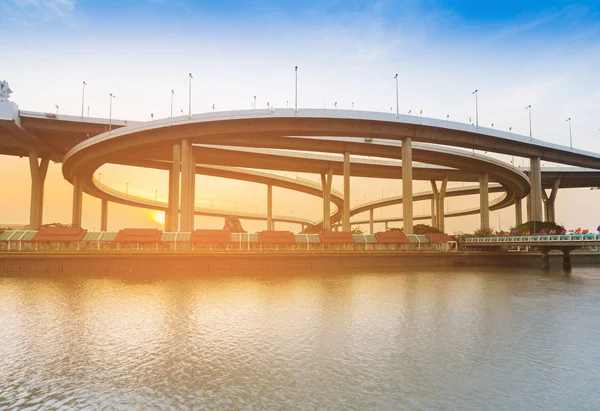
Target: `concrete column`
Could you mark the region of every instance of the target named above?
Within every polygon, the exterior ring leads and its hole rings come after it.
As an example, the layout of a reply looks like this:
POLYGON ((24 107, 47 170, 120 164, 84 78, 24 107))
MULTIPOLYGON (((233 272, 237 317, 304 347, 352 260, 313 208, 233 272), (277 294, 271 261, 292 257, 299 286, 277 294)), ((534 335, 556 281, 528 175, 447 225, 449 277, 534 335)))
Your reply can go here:
POLYGON ((108 211, 108 200, 102 198, 101 203, 101 218, 100 231, 107 231, 108 211))
POLYGON ((179 231, 179 226, 180 198, 179 198, 181 166, 181 144, 173 144, 172 157, 172 166, 169 175, 169 179, 168 220, 167 232, 175 232, 179 231))
POLYGON ((515 202, 515 225, 519 225, 523 223, 522 220, 522 199, 516 199, 515 202))
POLYGON ((370 234, 374 234, 374 211, 372 208, 370 211, 370 221, 369 226, 370 230, 370 234))
POLYGON ((549 218, 549 211, 548 196, 545 190, 543 188, 542 191, 542 201, 544 217, 544 221, 546 222, 550 221, 549 218))
POLYGON ((549 216, 548 221, 552 222, 556 222, 555 209, 555 202, 558 190, 560 187, 561 179, 559 176, 559 178, 553 181, 553 185, 550 196, 548 198, 547 203, 547 207, 549 216))
POLYGON ((388 229, 388 223, 386 220, 385 225, 385 230, 387 233, 388 229))
POLYGON ((480 213, 481 229, 489 229, 489 202, 488 179, 488 173, 483 173, 480 177, 480 213))
POLYGON ((195 227, 195 198, 196 186, 195 182, 196 176, 196 158, 190 149, 190 166, 189 174, 190 172, 189 185, 190 194, 189 199, 190 204, 189 207, 189 212, 188 221, 189 231, 194 231, 195 227))
POLYGON ((431 185, 432 189, 433 197, 431 201, 431 226, 435 228, 437 228, 438 222, 437 217, 437 213, 439 197, 439 193, 437 188, 437 184, 435 180, 430 180, 431 185))
POLYGON ((180 212, 180 216, 181 220, 180 225, 180 231, 189 232, 190 196, 190 159, 191 161, 190 152, 190 144, 188 139, 183 139, 181 143, 181 189, 180 212))
POLYGON ((437 215, 437 228, 440 232, 445 233, 445 194, 446 192, 448 180, 446 176, 442 181, 441 187, 438 194, 437 215))
POLYGON ((49 163, 49 158, 42 158, 38 164, 38 153, 34 148, 28 149, 31 181, 30 216, 29 226, 33 229, 39 229, 42 225, 44 190, 44 185, 49 163))
POLYGON ((77 176, 74 180, 73 191, 73 196, 72 219, 72 227, 77 228, 81 228, 82 220, 82 192, 81 179, 77 176))
POLYGON ((351 231, 350 222, 350 156, 349 152, 344 152, 344 164, 343 169, 344 177, 344 202, 342 231, 347 232, 351 231))
POLYGON ((403 204, 403 218, 404 234, 413 234, 413 211, 412 168, 412 143, 411 138, 408 137, 403 139, 402 144, 402 172, 403 204))
POLYGON ((529 195, 526 197, 527 215, 527 222, 532 221, 531 201, 531 195, 529 195))
POLYGON ((267 185, 267 230, 273 230, 272 205, 273 200, 272 197, 272 185, 267 185))
POLYGON ((543 215, 543 211, 541 175, 541 165, 539 157, 531 158, 530 178, 532 187, 530 194, 531 198, 532 220, 535 221, 542 221, 543 215))
POLYGON ((332 183, 333 169, 329 167, 327 174, 323 173, 321 175, 321 179, 323 194, 323 230, 327 231, 331 230, 331 191, 332 183))

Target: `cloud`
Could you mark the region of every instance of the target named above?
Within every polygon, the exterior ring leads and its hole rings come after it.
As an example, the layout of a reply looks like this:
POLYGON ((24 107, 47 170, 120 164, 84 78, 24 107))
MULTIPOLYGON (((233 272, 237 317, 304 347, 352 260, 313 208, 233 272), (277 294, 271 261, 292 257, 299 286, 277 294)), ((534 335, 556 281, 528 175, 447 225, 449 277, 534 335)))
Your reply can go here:
POLYGON ((38 27, 39 23, 51 23, 55 24, 58 21, 70 26, 74 25, 76 20, 77 8, 77 0, 9 0, 2 9, 9 22, 18 26, 38 27))

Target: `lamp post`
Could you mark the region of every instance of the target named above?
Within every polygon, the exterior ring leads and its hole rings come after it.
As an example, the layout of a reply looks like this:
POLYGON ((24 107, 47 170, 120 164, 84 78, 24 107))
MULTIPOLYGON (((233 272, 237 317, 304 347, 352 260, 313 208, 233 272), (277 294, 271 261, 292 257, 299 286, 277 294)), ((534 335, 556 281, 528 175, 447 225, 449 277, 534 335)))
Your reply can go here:
POLYGON ((476 89, 471 93, 475 95, 476 105, 476 126, 478 129, 478 89, 476 89))
POLYGON ((90 106, 88 106, 87 109, 87 117, 91 116, 90 115, 90 106))
POLYGON ((174 95, 174 91, 172 88, 171 93, 171 99, 170 114, 170 118, 174 117, 173 116, 173 101, 174 95))
POLYGON ((256 99, 257 99, 256 95, 254 96, 252 97, 254 97, 253 104, 253 109, 256 109, 256 99))
POLYGON ((569 123, 569 129, 570 143, 570 147, 573 148, 572 136, 571 123, 571 117, 565 120, 569 123))
POLYGON ((85 103, 84 105, 85 97, 85 88, 87 84, 86 81, 83 81, 82 86, 82 101, 81 116, 82 120, 84 116, 84 111, 85 103))
POLYGON ((188 116, 191 120, 191 114, 192 92, 192 82, 193 76, 191 72, 189 74, 189 116, 188 116))
POLYGON ((128 198, 128 188, 129 184, 127 181, 126 186, 126 198, 128 198))
POLYGON ((112 129, 112 102, 113 98, 117 98, 116 97, 114 94, 110 93, 109 108, 109 131, 113 130, 112 129))
POLYGON ((159 190, 155 189, 155 203, 158 203, 157 195, 158 191, 159 190))
POLYGON ((56 110, 56 114, 58 115, 59 107, 58 105, 55 105, 56 110))
POLYGON ((399 114, 399 99, 398 80, 398 74, 396 73, 394 77, 395 81, 396 93, 396 111, 397 117, 399 114))
POLYGON ((531 105, 529 105, 525 107, 526 111, 527 109, 529 113, 529 130, 530 140, 532 140, 532 127, 531 110, 531 105))
POLYGON ((298 66, 295 66, 295 112, 299 111, 298 110, 298 66))

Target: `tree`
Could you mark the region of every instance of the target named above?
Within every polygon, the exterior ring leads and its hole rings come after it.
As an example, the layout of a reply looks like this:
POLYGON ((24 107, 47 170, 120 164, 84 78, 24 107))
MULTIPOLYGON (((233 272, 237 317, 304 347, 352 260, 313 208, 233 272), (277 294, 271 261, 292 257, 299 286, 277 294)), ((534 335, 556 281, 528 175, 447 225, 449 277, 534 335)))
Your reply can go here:
POLYGON ((361 228, 359 227, 357 227, 351 230, 352 234, 363 234, 363 232, 361 228))
POLYGON ((495 234, 493 229, 491 228, 480 228, 474 231, 474 237, 495 237, 495 234))
MULTIPOLYGON (((431 233, 441 233, 438 229, 425 224, 418 224, 413 226, 413 233, 421 235, 431 233)), ((402 228, 388 228, 387 232, 404 232, 402 228)))
POLYGON ((555 223, 551 222, 535 221, 530 221, 511 228, 510 233, 516 235, 526 235, 528 231, 531 235, 540 234, 548 234, 555 229, 555 234, 560 234, 564 231, 564 227, 555 223))

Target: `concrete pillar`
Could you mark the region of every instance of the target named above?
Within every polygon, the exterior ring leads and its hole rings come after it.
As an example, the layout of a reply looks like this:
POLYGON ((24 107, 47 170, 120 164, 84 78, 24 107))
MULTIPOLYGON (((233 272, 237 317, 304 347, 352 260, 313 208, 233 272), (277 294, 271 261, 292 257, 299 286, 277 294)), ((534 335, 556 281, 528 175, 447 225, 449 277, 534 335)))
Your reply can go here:
POLYGON ((321 179, 323 194, 323 230, 327 231, 331 230, 331 191, 332 183, 333 169, 329 167, 327 174, 323 173, 321 175, 321 179))
POLYGON ((190 197, 190 159, 191 161, 190 152, 190 144, 188 139, 183 139, 181 143, 181 189, 180 212, 180 231, 189 232, 189 219, 190 197))
POLYGON ((531 198, 531 202, 532 218, 533 221, 542 221, 543 215, 542 189, 541 178, 541 165, 539 157, 531 158, 530 177, 532 189, 530 194, 531 198))
POLYGON ((42 224, 44 193, 44 185, 49 163, 49 158, 42 158, 38 164, 38 153, 34 148, 28 149, 31 181, 30 216, 29 227, 36 230, 40 228, 42 224))
POLYGON ((267 185, 267 230, 273 230, 272 206, 272 185, 267 185))
POLYGON ((549 218, 550 218, 549 213, 548 195, 544 189, 542 189, 542 201, 544 217, 544 221, 546 222, 550 221, 549 218))
POLYGON ((101 203, 101 218, 100 231, 107 231, 108 211, 108 200, 102 198, 101 203))
POLYGON ((180 193, 181 155, 181 144, 173 144, 172 157, 172 165, 169 175, 168 220, 167 232, 175 232, 179 231, 180 193))
POLYGON ((195 198, 196 186, 195 182, 196 176, 195 169, 196 171, 196 158, 190 149, 190 165, 189 163, 190 170, 189 187, 190 193, 189 200, 190 204, 189 206, 188 227, 190 232, 195 230, 195 198))
POLYGON ((344 164, 343 169, 344 177, 344 206, 342 219, 343 223, 342 226, 342 231, 347 232, 351 231, 350 222, 350 156, 349 152, 344 152, 344 164))
POLYGON ((370 222, 369 224, 370 234, 374 234, 374 211, 372 208, 370 211, 370 222))
POLYGON ((404 234, 413 234, 413 211, 412 168, 412 145, 411 138, 408 137, 403 139, 402 144, 402 167, 403 209, 403 218, 404 234))
POLYGON ((385 230, 387 233, 388 229, 388 223, 386 220, 385 225, 385 230))
POLYGON ((547 203, 548 216, 549 214, 547 221, 556 223, 555 208, 555 202, 558 190, 560 187, 561 179, 560 177, 553 181, 553 186, 550 195, 547 200, 546 205, 547 203))
POLYGON ((77 228, 81 228, 82 220, 82 189, 81 180, 78 176, 74 179, 73 192, 72 220, 72 227, 77 228))
POLYGON ((446 176, 442 181, 441 187, 438 191, 436 180, 430 180, 431 185, 433 194, 432 207, 432 227, 436 228, 441 232, 445 232, 445 220, 444 216, 445 212, 444 206, 445 194, 446 192, 448 180, 446 176))
POLYGON ((441 187, 438 194, 437 215, 437 228, 440 232, 445 233, 445 194, 446 192, 448 180, 446 176, 442 181, 441 187))
POLYGON ((527 222, 532 221, 532 217, 531 200, 531 195, 529 195, 526 197, 527 215, 527 222))
POLYGON ((516 199, 515 202, 515 225, 519 225, 523 223, 522 220, 522 199, 516 199))
POLYGON ((480 177, 480 213, 481 229, 489 229, 489 205, 488 174, 484 172, 480 177))

